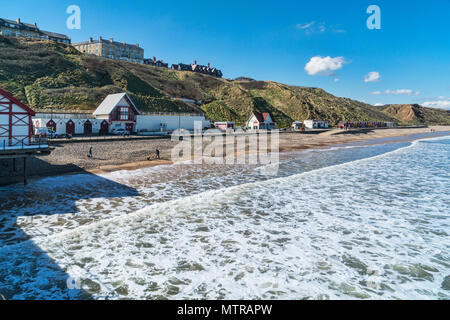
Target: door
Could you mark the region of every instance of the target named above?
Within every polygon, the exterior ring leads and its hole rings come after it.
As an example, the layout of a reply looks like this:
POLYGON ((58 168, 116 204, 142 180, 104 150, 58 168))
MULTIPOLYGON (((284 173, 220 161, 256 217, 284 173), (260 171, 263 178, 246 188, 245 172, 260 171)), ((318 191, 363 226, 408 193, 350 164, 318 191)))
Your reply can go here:
POLYGON ((101 135, 105 135, 109 133, 109 124, 105 119, 101 124, 100 133, 101 135))
POLYGON ((52 120, 50 120, 47 124, 46 126, 52 130, 52 132, 56 132, 56 122, 55 122, 52 120))
POLYGON ((134 131, 134 123, 127 123, 126 126, 126 130, 130 132, 131 133, 135 132, 134 131))
POLYGON ((66 134, 74 135, 75 133, 75 123, 71 120, 69 120, 66 124, 66 134))
POLYGON ((84 124, 84 133, 85 135, 89 135, 92 134, 92 124, 88 119, 84 124))

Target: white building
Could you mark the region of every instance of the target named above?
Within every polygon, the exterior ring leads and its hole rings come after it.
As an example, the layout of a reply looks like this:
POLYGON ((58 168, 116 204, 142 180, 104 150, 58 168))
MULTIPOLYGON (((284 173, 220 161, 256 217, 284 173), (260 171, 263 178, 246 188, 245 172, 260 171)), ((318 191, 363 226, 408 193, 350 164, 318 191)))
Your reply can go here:
POLYGON ((328 129, 329 127, 329 123, 328 121, 320 120, 306 120, 303 122, 305 127, 309 129, 328 129))
POLYGON ((215 122, 214 125, 215 128, 221 131, 225 132, 229 131, 234 130, 235 124, 234 122, 215 122))
POLYGON ((271 130, 275 129, 275 123, 271 115, 268 113, 253 112, 253 113, 247 122, 247 126, 246 124, 247 129, 252 130, 271 130))
POLYGON ((105 121, 100 119, 96 119, 90 114, 62 113, 36 113, 36 115, 33 119, 33 125, 36 133, 39 128, 50 128, 57 134, 83 135, 96 134, 100 133, 102 126, 105 126, 105 121))
POLYGON ((191 131, 194 131, 195 122, 199 122, 203 129, 211 127, 211 123, 202 115, 164 114, 151 114, 143 115, 135 105, 131 98, 125 93, 108 95, 92 114, 64 113, 37 113, 33 120, 35 130, 43 127, 52 128, 55 133, 60 134, 82 135, 114 133, 117 129, 122 129, 132 132, 170 132, 180 128, 191 131))
POLYGON ((112 94, 107 96, 93 114, 96 119, 102 119, 108 122, 108 128, 107 132, 111 132, 118 129, 124 129, 130 132, 136 132, 136 126, 137 116, 141 114, 130 97, 125 93, 120 93, 118 94, 112 94))
POLYGON ((190 131, 194 131, 196 122, 200 124, 202 129, 203 130, 211 127, 211 123, 204 115, 200 115, 164 114, 148 114, 144 115, 138 115, 136 123, 136 131, 139 133, 151 132, 155 133, 156 132, 160 133, 171 132, 181 128, 190 131))
POLYGON ((303 129, 303 122, 299 121, 294 121, 292 125, 292 128, 295 130, 299 130, 303 129))
POLYGON ((2 148, 19 146, 31 144, 32 132, 32 118, 35 114, 35 112, 20 101, 4 90, 0 89, 0 149, 2 148))
POLYGON ((35 129, 46 127, 58 134, 82 135, 99 134, 103 135, 114 132, 114 130, 123 129, 131 132, 135 132, 136 116, 140 113, 129 96, 125 93, 108 95, 94 112, 93 114, 65 113, 37 113, 33 120, 33 124, 35 129))

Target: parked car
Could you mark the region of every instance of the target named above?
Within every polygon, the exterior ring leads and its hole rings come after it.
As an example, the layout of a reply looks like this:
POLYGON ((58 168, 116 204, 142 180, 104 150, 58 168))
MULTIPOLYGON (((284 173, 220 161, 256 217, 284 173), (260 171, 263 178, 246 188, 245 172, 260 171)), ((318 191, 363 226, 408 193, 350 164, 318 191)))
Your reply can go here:
POLYGON ((124 129, 116 129, 114 132, 115 135, 128 136, 130 135, 130 132, 124 129))

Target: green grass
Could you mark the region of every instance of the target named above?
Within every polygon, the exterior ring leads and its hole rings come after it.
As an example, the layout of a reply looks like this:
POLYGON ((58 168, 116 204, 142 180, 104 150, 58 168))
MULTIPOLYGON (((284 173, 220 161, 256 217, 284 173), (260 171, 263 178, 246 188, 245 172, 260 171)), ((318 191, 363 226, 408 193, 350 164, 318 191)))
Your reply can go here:
MULTIPOLYGON (((173 101, 171 97, 201 100, 205 103, 200 107, 212 121, 232 121, 241 126, 244 125, 253 111, 270 112, 277 123, 277 127, 290 127, 293 120, 318 119, 328 120, 334 125, 341 121, 403 121, 404 114, 394 108, 377 108, 358 101, 333 96, 321 89, 291 86, 274 82, 256 81, 232 81, 189 72, 182 72, 161 68, 117 61, 81 54, 71 46, 42 41, 20 40, 0 36, 0 86, 13 94, 33 108, 38 109, 48 108, 52 101, 54 109, 59 109, 93 111, 109 93, 128 92, 140 110, 147 112, 197 112, 199 109, 179 101, 173 101)), ((448 124, 450 120, 449 112, 415 108, 414 117, 407 123, 437 123, 448 124)))

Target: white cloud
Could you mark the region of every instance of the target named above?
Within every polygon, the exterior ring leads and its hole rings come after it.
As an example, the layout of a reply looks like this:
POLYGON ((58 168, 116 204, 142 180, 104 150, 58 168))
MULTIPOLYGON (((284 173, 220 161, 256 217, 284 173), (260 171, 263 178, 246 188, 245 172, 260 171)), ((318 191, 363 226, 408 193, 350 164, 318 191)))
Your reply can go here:
POLYGON ((344 57, 337 57, 333 58, 329 56, 326 57, 316 56, 312 58, 308 62, 305 67, 305 71, 310 75, 320 75, 331 76, 335 75, 335 71, 340 70, 346 62, 344 57))
POLYGON ((304 24, 297 24, 296 28, 297 27, 299 29, 303 30, 311 28, 315 23, 315 21, 312 21, 312 22, 304 24))
POLYGON ((336 83, 340 81, 340 79, 339 78, 335 78, 334 81, 336 83))
POLYGON ((379 82, 381 77, 379 72, 373 71, 374 72, 369 72, 364 78, 364 82, 368 83, 369 82, 379 82))
POLYGON ((440 100, 432 101, 428 101, 421 104, 425 107, 436 108, 446 109, 450 110, 450 98, 439 97, 440 100))
POLYGON ((379 103, 377 103, 373 106, 382 106, 385 104, 379 103))
POLYGON ((297 29, 302 30, 308 35, 315 33, 323 33, 327 31, 329 31, 335 33, 345 33, 345 30, 339 28, 339 26, 329 25, 324 22, 320 22, 312 21, 310 22, 298 24, 296 26, 297 29))
POLYGON ((386 90, 382 92, 380 91, 375 91, 371 93, 374 95, 406 95, 415 96, 420 95, 420 92, 411 90, 412 89, 398 89, 396 90, 386 90))

